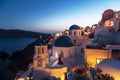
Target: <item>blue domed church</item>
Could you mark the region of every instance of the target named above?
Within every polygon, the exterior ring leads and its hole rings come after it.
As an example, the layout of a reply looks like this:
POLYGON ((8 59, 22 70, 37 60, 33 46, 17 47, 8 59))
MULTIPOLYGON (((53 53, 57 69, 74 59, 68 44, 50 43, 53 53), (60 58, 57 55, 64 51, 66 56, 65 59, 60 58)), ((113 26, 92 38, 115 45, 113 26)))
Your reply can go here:
POLYGON ((65 34, 60 35, 56 38, 55 39, 54 41, 53 39, 53 44, 51 49, 48 49, 47 44, 45 44, 43 40, 39 39, 36 43, 34 47, 35 53, 33 59, 33 65, 32 65, 34 68, 33 75, 35 76, 36 80, 37 80, 38 77, 41 78, 50 74, 45 73, 46 72, 50 73, 52 75, 57 77, 61 77, 64 73, 68 71, 75 66, 82 64, 83 64, 81 59, 83 58, 82 56, 80 60, 80 56, 81 52, 80 53, 81 47, 81 42, 80 42, 82 38, 82 28, 77 25, 73 25, 71 26, 70 27, 68 31, 69 34, 67 35, 63 35, 65 34), (44 76, 38 76, 37 76, 37 74, 42 75, 44 76), (60 74, 55 74, 55 73, 59 73, 60 74), (44 72, 44 75, 43 74, 44 72))
POLYGON ((58 57, 60 56, 58 55, 62 55, 62 58, 67 58, 72 56, 72 57, 80 53, 81 47, 80 49, 82 38, 82 30, 83 32, 82 28, 77 25, 73 24, 75 25, 70 26, 69 30, 68 31, 69 34, 67 35, 62 35, 57 38, 54 42, 53 49, 52 47, 52 52, 53 56, 57 58, 58 57))
POLYGON ((53 54, 55 57, 59 57, 57 56, 61 55, 63 55, 61 56, 66 58, 71 56, 74 55, 74 45, 69 37, 70 36, 61 36, 59 37, 55 40, 55 42, 53 48, 53 54))
POLYGON ((74 44, 75 45, 79 45, 80 43, 80 41, 82 37, 82 28, 77 25, 72 25, 71 27, 70 25, 69 32, 69 36, 74 44))

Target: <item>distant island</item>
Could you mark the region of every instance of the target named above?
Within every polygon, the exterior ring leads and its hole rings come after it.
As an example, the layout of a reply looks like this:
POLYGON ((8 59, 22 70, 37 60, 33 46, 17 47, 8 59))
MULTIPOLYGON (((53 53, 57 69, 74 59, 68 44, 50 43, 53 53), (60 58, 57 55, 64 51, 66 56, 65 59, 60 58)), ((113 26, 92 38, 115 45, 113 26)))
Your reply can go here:
POLYGON ((29 31, 22 30, 16 29, 4 30, 6 29, 0 29, 0 38, 37 38, 41 36, 44 38, 50 35, 51 34, 37 32, 29 31))

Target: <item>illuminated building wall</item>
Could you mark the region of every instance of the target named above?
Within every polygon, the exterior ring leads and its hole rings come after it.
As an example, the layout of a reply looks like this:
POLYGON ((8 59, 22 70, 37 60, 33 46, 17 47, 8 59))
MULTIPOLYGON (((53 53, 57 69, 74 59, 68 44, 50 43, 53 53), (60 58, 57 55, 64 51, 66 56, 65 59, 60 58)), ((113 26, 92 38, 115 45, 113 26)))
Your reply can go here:
POLYGON ((46 65, 48 62, 48 52, 47 45, 41 45, 43 46, 40 45, 38 46, 33 47, 35 48, 35 52, 33 60, 33 66, 36 67, 46 67, 46 65))
POLYGON ((111 51, 110 50, 96 49, 85 49, 85 63, 86 61, 89 65, 90 64, 91 67, 95 67, 98 63, 105 59, 111 58, 111 51))
POLYGON ((55 47, 54 45, 53 50, 53 57, 54 55, 57 59, 59 55, 63 55, 61 56, 65 58, 70 57, 75 55, 74 51, 75 53, 75 47, 74 46, 72 47, 55 47))

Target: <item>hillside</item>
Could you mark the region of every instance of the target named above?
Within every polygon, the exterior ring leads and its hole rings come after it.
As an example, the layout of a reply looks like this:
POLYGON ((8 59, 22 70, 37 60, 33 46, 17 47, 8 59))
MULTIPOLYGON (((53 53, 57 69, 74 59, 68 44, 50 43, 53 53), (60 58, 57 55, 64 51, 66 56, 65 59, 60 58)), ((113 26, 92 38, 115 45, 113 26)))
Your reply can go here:
POLYGON ((50 34, 41 33, 37 32, 28 31, 16 29, 14 30, 11 29, 11 30, 0 29, 0 38, 38 38, 40 35, 44 37, 42 38, 49 36, 50 34))

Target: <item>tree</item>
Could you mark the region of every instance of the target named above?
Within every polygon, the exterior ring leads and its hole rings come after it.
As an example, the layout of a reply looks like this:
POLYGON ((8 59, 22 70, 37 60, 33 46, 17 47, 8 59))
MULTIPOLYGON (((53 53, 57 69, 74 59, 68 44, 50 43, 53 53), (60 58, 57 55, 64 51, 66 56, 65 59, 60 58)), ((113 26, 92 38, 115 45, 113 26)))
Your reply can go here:
POLYGON ((93 73, 94 77, 93 75, 93 80, 114 80, 114 77, 110 76, 110 74, 102 74, 102 70, 99 68, 98 67, 95 71, 94 75, 93 73))
POLYGON ((73 68, 71 73, 68 74, 68 80, 90 80, 87 76, 85 70, 87 69, 79 67, 74 67, 76 68, 73 68))

